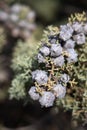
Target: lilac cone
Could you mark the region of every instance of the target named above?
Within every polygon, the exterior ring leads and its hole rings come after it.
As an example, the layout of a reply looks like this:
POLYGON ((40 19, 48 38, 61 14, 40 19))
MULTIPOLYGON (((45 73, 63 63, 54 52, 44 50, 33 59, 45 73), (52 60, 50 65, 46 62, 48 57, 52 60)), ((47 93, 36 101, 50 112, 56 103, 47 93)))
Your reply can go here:
POLYGON ((38 74, 40 70, 36 70, 32 72, 32 79, 35 79, 36 75, 37 77, 37 72, 38 74))
POLYGON ((17 22, 18 20, 18 16, 14 14, 11 14, 9 17, 9 19, 13 22, 17 22))
POLYGON ((87 33, 87 23, 86 23, 83 28, 83 31, 86 35, 87 33))
POLYGON ((35 19, 35 15, 36 15, 34 11, 32 11, 28 13, 27 18, 28 20, 32 20, 30 19, 34 20, 35 19))
POLYGON ((64 97, 66 93, 66 87, 65 87, 58 83, 58 84, 55 85, 53 89, 55 96, 59 98, 64 98, 64 97))
POLYGON ((60 33, 59 37, 63 40, 65 41, 69 39, 69 37, 70 39, 73 33, 73 30, 71 26, 68 24, 66 25, 64 25, 60 26, 60 33))
POLYGON ((48 47, 44 46, 41 48, 40 47, 40 51, 44 56, 48 56, 50 53, 50 49, 48 47))
POLYGON ((46 72, 42 70, 37 70, 35 71, 32 72, 32 77, 35 81, 36 80, 37 83, 41 85, 44 84, 46 84, 48 80, 47 72, 46 72))
POLYGON ((51 45, 52 44, 56 44, 56 41, 58 41, 54 38, 50 40, 51 45))
POLYGON ((53 57, 58 56, 62 54, 62 48, 60 44, 52 44, 51 47, 51 56, 55 56, 53 57))
POLYGON ((2 11, 0 11, 0 21, 5 22, 7 19, 8 21, 8 14, 6 12, 2 11))
POLYGON ((52 59, 54 63, 55 67, 56 66, 62 67, 64 64, 64 57, 62 55, 56 58, 52 59))
POLYGON ((71 39, 69 39, 69 41, 68 39, 64 45, 65 50, 66 49, 73 48, 75 47, 75 41, 74 41, 71 39))
POLYGON ((27 21, 23 20, 21 20, 18 25, 19 25, 19 27, 23 28, 27 28, 27 27, 29 23, 27 21))
POLYGON ((34 100, 38 100, 40 96, 39 97, 39 93, 36 93, 36 87, 34 86, 32 86, 29 91, 28 94, 29 92, 30 97, 34 100))
POLYGON ((40 54, 42 53, 38 53, 37 58, 39 63, 45 63, 45 58, 40 54))
POLYGON ((76 35, 74 35, 73 38, 76 42, 78 45, 83 44, 86 42, 85 39, 85 35, 82 33, 76 35))
POLYGON ((68 83, 70 79, 69 74, 68 76, 65 72, 64 75, 63 73, 60 79, 62 82, 67 83, 68 83))
POLYGON ((23 7, 18 4, 16 4, 11 7, 11 12, 15 13, 19 13, 21 10, 22 8, 23 7))
POLYGON ((68 58, 66 58, 68 62, 69 63, 73 62, 77 62, 78 58, 77 60, 77 56, 78 56, 75 50, 73 49, 67 49, 68 54, 69 54, 68 58))
POLYGON ((51 92, 44 92, 42 96, 40 97, 39 101, 42 107, 43 105, 43 107, 46 106, 44 107, 49 107, 53 106, 53 105, 55 98, 54 94, 51 92))
POLYGON ((83 27, 82 23, 76 22, 74 22, 72 26, 73 30, 77 32, 78 33, 83 32, 83 27))

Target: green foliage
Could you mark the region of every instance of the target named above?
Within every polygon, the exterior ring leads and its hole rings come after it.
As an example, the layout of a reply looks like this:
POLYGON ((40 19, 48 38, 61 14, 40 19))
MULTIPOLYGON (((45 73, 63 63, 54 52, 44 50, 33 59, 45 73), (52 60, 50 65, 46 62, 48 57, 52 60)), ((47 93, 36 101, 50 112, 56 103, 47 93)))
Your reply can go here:
POLYGON ((10 95, 10 99, 15 98, 19 100, 20 99, 25 97, 25 85, 23 81, 22 82, 22 78, 21 75, 17 75, 19 76, 15 77, 15 79, 13 79, 12 84, 12 86, 9 90, 10 95))
POLYGON ((17 72, 17 73, 21 73, 22 71, 22 73, 26 71, 26 69, 27 71, 29 67, 30 68, 32 64, 32 59, 34 59, 33 53, 35 53, 35 50, 33 49, 37 48, 35 44, 34 46, 33 43, 32 43, 29 41, 28 41, 24 43, 22 41, 18 41, 17 45, 14 50, 12 62, 12 66, 13 70, 17 72))
MULTIPOLYGON (((62 73, 66 73, 70 76, 70 80, 66 85, 67 90, 66 95, 63 99, 56 98, 56 105, 58 109, 63 107, 65 111, 70 110, 72 111, 72 119, 80 120, 84 120, 86 118, 87 110, 87 35, 85 35, 86 39, 86 43, 81 45, 76 44, 75 47, 75 49, 78 54, 78 61, 75 63, 70 63, 72 64, 65 62, 65 64, 64 65, 57 68, 56 69, 54 65, 51 61, 51 59, 48 55, 47 59, 45 59, 48 66, 45 66, 45 64, 39 64, 39 68, 37 65, 38 65, 36 61, 35 63, 35 56, 34 56, 37 45, 38 44, 21 44, 23 43, 19 42, 15 50, 14 51, 12 63, 12 67, 16 73, 14 74, 19 76, 15 76, 13 81, 12 82, 12 86, 9 91, 12 98, 14 97, 17 99, 23 98, 24 97, 24 93, 29 93, 27 92, 26 91, 26 83, 28 83, 30 87, 31 85, 31 83, 37 86, 37 92, 41 93, 42 92, 41 89, 42 86, 38 86, 38 84, 36 84, 32 83, 31 76, 31 71, 35 70, 35 66, 37 70, 38 69, 41 69, 53 74, 53 79, 50 79, 48 83, 46 85, 47 89, 45 90, 48 91, 52 90, 52 86, 57 79, 57 82, 62 73), (19 87, 20 85, 21 87, 21 88, 19 87), (34 63, 33 65, 31 64, 34 63), (22 94, 21 92, 22 89, 22 94)), ((51 26, 46 30, 44 32, 43 39, 40 41, 50 48, 51 45, 50 45, 49 41, 57 38, 56 43, 59 44, 59 40, 61 39, 58 39, 60 28, 51 26)), ((74 18, 74 19, 70 21, 70 25, 73 22, 78 21, 84 23, 85 17, 84 12, 82 15, 78 14, 72 17, 74 18), (82 16, 82 18, 79 20, 77 16, 82 16), (83 21, 82 21, 83 15, 84 17, 83 21)), ((62 54, 66 57, 67 57, 67 54, 65 53, 62 54)), ((28 42, 31 43, 33 42, 28 42)))
POLYGON ((32 67, 33 61, 35 65, 35 56, 38 45, 36 46, 37 45, 33 44, 34 40, 30 40, 26 42, 25 43, 21 41, 18 41, 18 43, 14 50, 12 62, 12 66, 11 66, 15 73, 15 75, 12 81, 12 85, 9 90, 10 97, 11 99, 14 98, 19 99, 17 100, 22 99, 26 96, 26 90, 25 83, 28 82, 29 82, 29 86, 31 82, 31 73, 30 73, 33 66, 32 67), (32 43, 32 44, 29 43, 33 42, 32 43))

